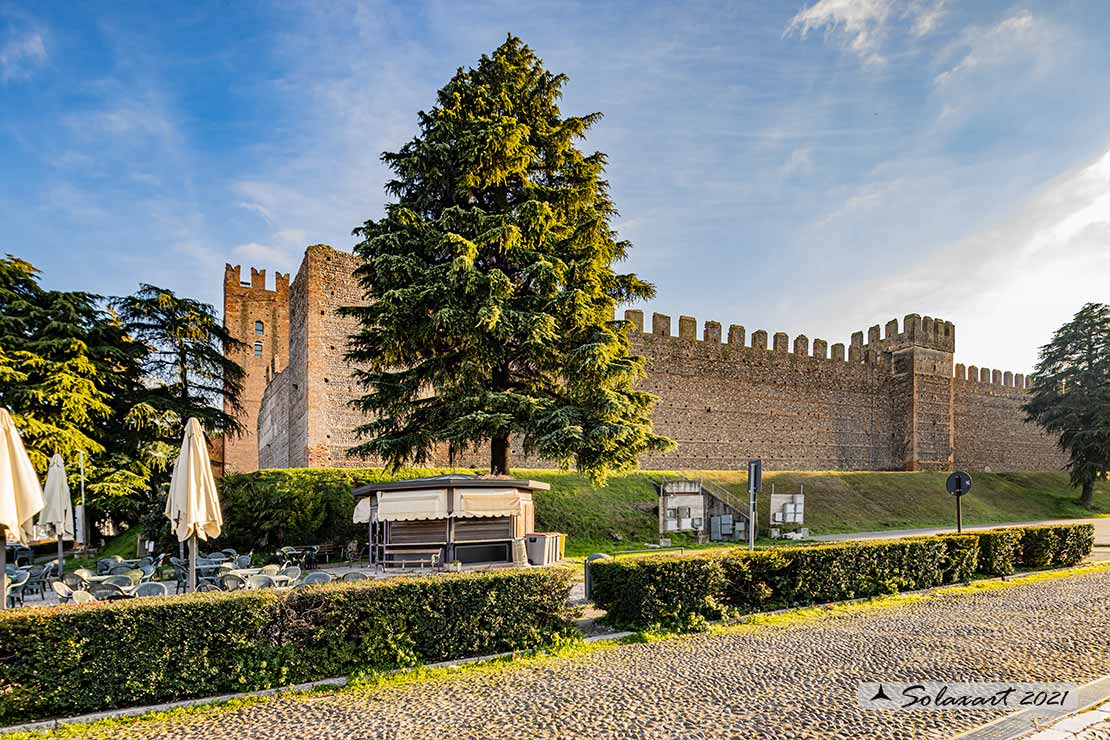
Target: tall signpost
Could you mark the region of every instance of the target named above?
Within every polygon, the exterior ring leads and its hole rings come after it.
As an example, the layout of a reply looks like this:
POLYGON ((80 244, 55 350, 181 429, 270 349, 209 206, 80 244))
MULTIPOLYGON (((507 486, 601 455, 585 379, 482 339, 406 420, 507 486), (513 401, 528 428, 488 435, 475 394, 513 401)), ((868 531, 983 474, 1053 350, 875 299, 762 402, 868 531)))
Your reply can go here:
POLYGON ((754 550, 757 526, 756 494, 762 489, 762 464, 761 460, 750 460, 748 464, 749 519, 749 550, 754 550))
POLYGON ((962 517, 961 498, 971 489, 972 481, 970 475, 963 471, 956 471, 949 476, 946 483, 948 493, 956 498, 957 533, 962 533, 962 517))

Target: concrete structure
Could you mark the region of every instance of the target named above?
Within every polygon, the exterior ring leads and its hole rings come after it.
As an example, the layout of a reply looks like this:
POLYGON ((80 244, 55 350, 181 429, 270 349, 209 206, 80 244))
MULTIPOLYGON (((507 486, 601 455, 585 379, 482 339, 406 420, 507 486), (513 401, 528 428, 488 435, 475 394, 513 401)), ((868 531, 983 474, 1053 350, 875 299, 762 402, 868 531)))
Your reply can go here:
MULTIPOLYGON (((953 323, 913 313, 854 333, 848 345, 757 330, 748 335, 744 326, 705 322, 699 335, 697 319, 680 316, 677 336, 672 336, 670 316, 654 313, 647 328, 642 310, 628 310, 633 352, 646 357, 648 373, 641 386, 659 397, 653 418, 657 430, 680 443, 676 452, 642 457, 642 467, 662 469, 732 469, 758 456, 770 470, 946 470, 958 467, 980 471, 1057 470, 1065 461, 1052 440, 1025 421, 1021 406, 1027 396, 1025 375, 954 363, 955 331, 953 323)), ((360 304, 363 296, 352 275, 359 258, 323 245, 310 246, 292 285, 280 274, 275 291, 264 289, 264 271, 253 270, 249 288, 239 282, 239 266, 225 268, 225 320, 233 332, 254 348, 256 320, 274 326, 263 335, 261 356, 248 356, 244 425, 257 424, 257 435, 227 442, 226 468, 360 466, 375 463, 346 457, 363 416, 350 404, 361 393, 343 356, 355 321, 336 315, 339 306, 360 304)), ((526 458, 514 447, 513 463, 521 467, 545 467, 544 461, 526 458)), ((483 450, 453 463, 486 466, 489 456, 483 450)), ((432 463, 451 465, 444 448, 432 463)))

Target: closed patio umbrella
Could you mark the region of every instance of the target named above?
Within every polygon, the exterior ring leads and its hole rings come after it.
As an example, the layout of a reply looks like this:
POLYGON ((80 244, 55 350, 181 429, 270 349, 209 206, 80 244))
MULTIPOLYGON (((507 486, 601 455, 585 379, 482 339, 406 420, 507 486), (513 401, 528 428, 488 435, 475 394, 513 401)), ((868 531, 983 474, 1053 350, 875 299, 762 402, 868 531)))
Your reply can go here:
POLYGON ((74 539, 74 518, 70 492, 63 458, 56 453, 51 460, 43 493, 44 507, 39 517, 39 525, 51 528, 58 541, 59 578, 64 572, 63 539, 74 539))
POLYGON ((7 609, 6 552, 6 538, 12 538, 17 542, 26 543, 31 537, 33 517, 44 507, 43 494, 40 482, 26 452, 17 429, 8 411, 0 407, 0 609, 7 609))
POLYGON ((198 420, 191 417, 187 423, 181 450, 173 470, 165 512, 179 541, 189 543, 189 557, 188 592, 196 591, 196 571, 197 541, 220 537, 222 529, 222 514, 203 430, 198 420))

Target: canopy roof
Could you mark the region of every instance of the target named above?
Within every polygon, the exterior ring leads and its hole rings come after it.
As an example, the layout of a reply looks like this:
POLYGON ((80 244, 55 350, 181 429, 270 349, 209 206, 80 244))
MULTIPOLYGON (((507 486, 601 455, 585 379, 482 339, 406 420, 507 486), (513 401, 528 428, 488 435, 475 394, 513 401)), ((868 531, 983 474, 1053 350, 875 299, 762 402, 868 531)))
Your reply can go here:
POLYGON ((529 491, 550 489, 550 485, 543 482, 525 479, 514 479, 506 477, 484 476, 461 474, 451 474, 395 481, 366 484, 353 489, 353 496, 360 498, 382 492, 402 491, 478 489, 486 488, 503 489, 508 488, 529 491))

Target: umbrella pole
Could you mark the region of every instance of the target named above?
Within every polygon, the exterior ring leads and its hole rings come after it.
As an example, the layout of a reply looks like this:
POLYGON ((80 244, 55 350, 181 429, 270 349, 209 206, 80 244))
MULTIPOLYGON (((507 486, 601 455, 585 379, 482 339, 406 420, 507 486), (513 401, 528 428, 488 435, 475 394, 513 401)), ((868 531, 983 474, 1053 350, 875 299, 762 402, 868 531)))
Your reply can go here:
POLYGON ((64 545, 63 541, 64 537, 64 525, 63 530, 57 534, 58 554, 58 571, 57 576, 60 581, 64 573, 64 553, 63 551, 64 545))
POLYGON ((6 563, 6 529, 0 525, 0 610, 7 609, 7 586, 6 563))
POLYGON ((187 592, 192 593, 196 591, 197 546, 197 538, 195 534, 189 538, 189 568, 188 575, 187 592))

